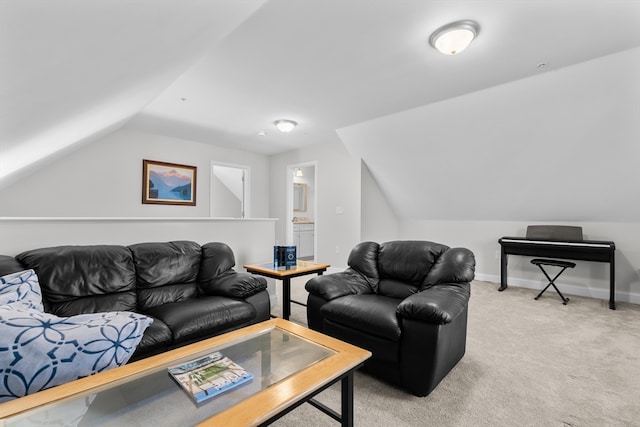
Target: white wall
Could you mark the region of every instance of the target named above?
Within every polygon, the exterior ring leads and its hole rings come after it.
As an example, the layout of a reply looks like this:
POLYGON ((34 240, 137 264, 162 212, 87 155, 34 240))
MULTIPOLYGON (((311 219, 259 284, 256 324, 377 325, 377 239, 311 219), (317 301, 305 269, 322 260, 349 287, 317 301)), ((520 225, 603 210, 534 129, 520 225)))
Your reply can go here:
POLYGON ((104 244, 129 245, 134 243, 177 240, 190 240, 203 244, 209 242, 224 242, 234 250, 237 270, 241 271, 244 264, 255 263, 270 259, 272 252, 271 241, 273 237, 275 220, 269 219, 247 219, 171 218, 0 218, 0 254, 14 256, 23 251, 37 248, 64 245, 81 245, 104 244))
POLYGON ((640 150, 640 47, 560 69, 551 69, 541 74, 346 127, 337 131, 348 150, 363 159, 399 218, 406 220, 504 220, 633 222, 640 218, 640 182, 637 178, 640 150))
POLYGON ((212 204, 210 210, 212 217, 222 217, 237 218, 241 217, 241 200, 237 198, 235 194, 215 175, 211 177, 211 193, 216 200, 212 204))
POLYGON ((317 193, 317 216, 315 220, 315 237, 317 241, 317 251, 316 258, 318 262, 328 263, 337 268, 345 267, 350 250, 360 241, 360 160, 351 156, 340 143, 326 143, 291 151, 271 157, 270 217, 279 218, 276 228, 276 240, 285 241, 286 198, 287 186, 287 166, 298 163, 317 161, 317 181, 314 186, 317 193), (336 209, 342 209, 342 213, 336 213, 336 209))
POLYGON ((362 241, 372 241, 380 243, 387 241, 398 239, 398 221, 395 214, 371 173, 364 163, 362 163, 361 178, 362 182, 361 197, 362 210, 361 225, 361 237, 362 241))
MULTIPOLYGON (((511 221, 439 221, 416 220, 401 222, 399 228, 400 239, 418 239, 429 240, 455 247, 466 247, 473 251, 476 257, 476 279, 500 283, 499 238, 507 236, 515 237, 524 236, 528 225, 537 224, 573 225, 582 227, 585 240, 613 240, 616 245, 616 268, 616 300, 640 303, 640 246, 637 241, 640 234, 640 222, 626 223, 576 222, 565 223, 561 222, 511 221)), ((577 265, 574 269, 567 269, 558 280, 559 288, 570 294, 589 296, 606 300, 609 296, 609 264, 583 261, 575 261, 577 265)), ((508 273, 508 285, 541 289, 548 283, 538 268, 530 263, 531 257, 509 256, 508 273)))
POLYGON ((216 161, 248 165, 251 169, 251 214, 253 218, 267 217, 269 212, 269 161, 267 156, 219 147, 212 145, 130 130, 122 129, 77 150, 0 191, 0 217, 209 217, 210 169, 211 161, 216 161), (142 159, 148 159, 197 166, 198 170, 196 206, 150 205, 141 203, 142 159))
MULTIPOLYGON (((38 248, 65 245, 79 245, 108 244, 127 245, 135 243, 180 240, 190 240, 203 244, 209 242, 224 242, 233 250, 236 262, 235 271, 244 271, 243 265, 269 260, 272 255, 272 243, 276 221, 269 219, 228 219, 224 220, 204 218, 15 218, 0 218, 0 254, 14 256, 23 251, 38 248)), ((271 297, 272 305, 276 303, 276 292, 273 282, 269 282, 269 292, 271 297)))
MULTIPOLYGON (((14 255, 24 250, 41 247, 74 244, 129 244, 149 241, 192 240, 202 243, 220 241, 228 244, 233 250, 236 257, 236 270, 242 271, 242 264, 262 262, 271 259, 275 229, 274 220, 209 220, 210 163, 214 161, 248 165, 251 170, 251 212, 253 217, 267 217, 269 212, 269 162, 267 156, 218 147, 211 145, 130 130, 120 130, 77 150, 0 191, 0 217, 14 217, 18 219, 0 219, 0 254, 14 255), (141 200, 142 158, 197 166, 198 170, 196 206, 142 205, 141 200)), ((269 291, 273 299, 276 292, 271 282, 269 291)))
MULTIPOLYGON (((478 278, 499 282, 498 238, 507 235, 524 236, 528 224, 562 224, 582 226, 587 238, 612 241, 616 243, 616 279, 618 299, 640 303, 640 222, 640 181, 637 177, 640 150, 640 47, 557 70, 550 70, 539 75, 361 123, 337 131, 352 155, 362 157, 399 220, 399 238, 435 240, 448 245, 469 247, 476 253, 478 278)), ((563 274, 562 283, 567 292, 608 299, 608 265, 577 261, 578 267, 563 274)), ((509 262, 509 285, 539 287, 545 276, 525 258, 512 256, 509 262)), ((386 228, 384 218, 367 217, 363 184, 363 237, 373 230, 386 228)))

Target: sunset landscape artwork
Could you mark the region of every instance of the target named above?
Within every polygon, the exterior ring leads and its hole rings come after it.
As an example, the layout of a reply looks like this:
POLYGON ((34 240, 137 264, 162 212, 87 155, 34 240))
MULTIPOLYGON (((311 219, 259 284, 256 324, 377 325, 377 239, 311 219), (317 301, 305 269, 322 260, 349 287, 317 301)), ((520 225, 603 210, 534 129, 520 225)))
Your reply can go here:
POLYGON ((196 206, 196 175, 197 169, 195 166, 191 166, 148 160, 143 160, 143 179, 142 186, 143 190, 142 199, 142 204, 161 204, 184 205, 196 206))

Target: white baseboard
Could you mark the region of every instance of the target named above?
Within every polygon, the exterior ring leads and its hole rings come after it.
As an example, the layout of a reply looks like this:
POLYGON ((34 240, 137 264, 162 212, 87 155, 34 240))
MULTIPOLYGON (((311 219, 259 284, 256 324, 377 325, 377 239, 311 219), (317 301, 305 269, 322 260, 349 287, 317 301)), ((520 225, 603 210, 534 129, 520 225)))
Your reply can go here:
MULTIPOLYGON (((570 284, 563 284, 559 287, 563 293, 600 299, 609 301, 609 290, 588 288, 570 284)), ((537 281, 509 277, 508 282, 509 286, 540 290, 547 284, 537 281)), ((640 304, 640 294, 620 291, 616 291, 615 301, 627 302, 636 304, 640 304)), ((500 277, 495 275, 476 273, 475 280, 484 281, 495 283, 499 288, 500 282, 500 277)))

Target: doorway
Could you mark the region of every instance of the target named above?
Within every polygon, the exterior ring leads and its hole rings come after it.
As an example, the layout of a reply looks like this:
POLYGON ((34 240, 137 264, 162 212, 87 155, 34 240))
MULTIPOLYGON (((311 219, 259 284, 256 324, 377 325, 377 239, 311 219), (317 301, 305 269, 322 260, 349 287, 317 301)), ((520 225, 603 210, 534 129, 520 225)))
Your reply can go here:
POLYGON ((312 261, 316 260, 318 235, 317 212, 317 161, 287 165, 287 189, 285 225, 287 244, 297 246, 297 259, 312 261))
POLYGON ((249 178, 250 170, 248 166, 211 162, 210 210, 210 217, 225 218, 245 218, 250 217, 249 206, 249 178))

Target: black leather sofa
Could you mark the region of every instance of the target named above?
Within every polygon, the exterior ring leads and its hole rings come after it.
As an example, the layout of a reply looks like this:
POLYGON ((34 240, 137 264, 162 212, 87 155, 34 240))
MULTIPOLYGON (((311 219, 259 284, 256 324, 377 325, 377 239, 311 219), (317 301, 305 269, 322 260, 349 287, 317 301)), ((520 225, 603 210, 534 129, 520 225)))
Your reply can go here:
POLYGON ((474 279, 475 261, 473 253, 466 248, 451 248, 441 244, 425 241, 393 241, 380 244, 373 242, 362 242, 351 251, 346 271, 316 277, 307 282, 306 288, 309 293, 307 304, 307 320, 310 328, 372 351, 372 356, 361 368, 377 377, 401 387, 418 396, 427 396, 450 371, 464 355, 466 346, 467 317, 470 294, 470 282, 474 279))
POLYGON ((233 270, 236 258, 227 244, 215 242, 202 245, 187 240, 159 243, 143 243, 126 246, 111 245, 63 246, 30 250, 13 257, 0 254, 0 276, 27 269, 33 269, 37 274, 42 293, 45 311, 61 317, 90 313, 114 311, 134 311, 151 317, 154 321, 146 331, 131 360, 136 360, 268 319, 270 315, 270 303, 266 280, 262 277, 233 270))

